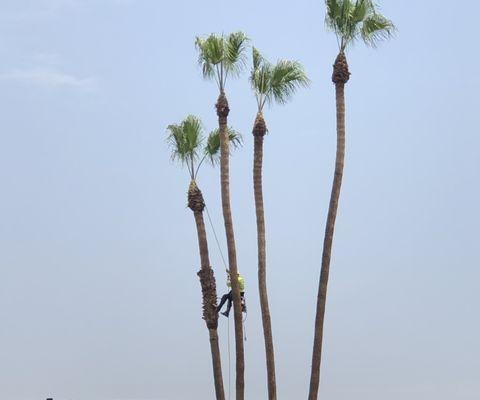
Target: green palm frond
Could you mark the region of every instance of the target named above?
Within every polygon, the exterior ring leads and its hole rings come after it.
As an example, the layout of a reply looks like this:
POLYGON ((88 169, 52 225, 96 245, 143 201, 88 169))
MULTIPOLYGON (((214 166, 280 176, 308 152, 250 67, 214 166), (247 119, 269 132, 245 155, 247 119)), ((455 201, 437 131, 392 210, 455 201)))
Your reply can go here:
POLYGON ((252 56, 253 66, 249 78, 251 86, 254 91, 256 97, 257 103, 259 110, 263 107, 262 105, 268 93, 269 89, 269 83, 272 72, 272 68, 270 63, 263 57, 257 48, 253 47, 252 50, 252 56))
POLYGON ((248 39, 244 33, 240 32, 234 32, 225 37, 224 35, 212 34, 204 39, 197 37, 195 43, 198 53, 198 61, 202 68, 204 78, 215 80, 221 92, 224 90, 228 75, 238 76, 245 66, 245 51, 248 41, 248 39))
POLYGON ((190 150, 191 154, 196 154, 197 151, 203 140, 202 135, 202 126, 201 121, 197 116, 190 115, 182 122, 182 126, 185 136, 187 145, 190 150))
POLYGON ((395 30, 393 23, 377 12, 378 8, 372 0, 326 0, 327 11, 326 14, 326 24, 337 36, 339 44, 340 50, 344 51, 346 47, 357 39, 361 39, 368 45, 374 46, 383 39, 389 38, 395 30))
POLYGON ((197 163, 199 155, 200 147, 203 141, 201 120, 197 117, 189 114, 180 124, 173 124, 168 126, 167 129, 168 133, 167 140, 171 147, 173 160, 179 160, 182 164, 186 165, 189 172, 193 180, 195 164, 197 163))
POLYGON ((263 60, 264 60, 262 55, 261 54, 258 49, 252 46, 252 50, 253 68, 254 70, 260 67, 261 64, 263 60))
POLYGON ((287 102, 299 87, 306 87, 310 83, 302 65, 298 61, 280 60, 273 68, 270 82, 271 90, 271 95, 267 97, 271 102, 274 98, 278 103, 283 104, 287 102))
POLYGON ((266 102, 270 103, 274 100, 281 104, 286 103, 299 87, 306 87, 310 83, 302 65, 298 61, 282 60, 278 61, 275 65, 270 64, 260 53, 257 49, 253 48, 253 67, 251 71, 250 80, 251 85, 257 99, 258 111, 262 111, 266 102))
MULTIPOLYGON (((213 165, 218 164, 220 157, 220 132, 218 128, 210 133, 208 137, 206 145, 204 151, 205 155, 212 164, 213 165)), ((241 134, 234 130, 233 128, 229 127, 228 130, 229 141, 232 148, 236 149, 243 144, 243 140, 241 134)))
POLYGON ((387 39, 391 37, 395 31, 395 27, 393 23, 389 20, 383 16, 375 13, 364 20, 361 29, 361 36, 363 41, 368 44, 374 47, 381 41, 387 39))
POLYGON ((340 3, 343 1, 335 0, 326 0, 327 12, 327 17, 326 21, 328 25, 329 24, 337 19, 341 13, 340 12, 341 7, 340 3))
POLYGON ((195 43, 198 53, 198 62, 201 66, 203 75, 205 79, 215 79, 219 85, 219 67, 223 59, 224 49, 224 41, 223 37, 215 34, 212 34, 205 39, 197 37, 195 43))
POLYGON ((235 76, 238 76, 245 66, 245 62, 246 58, 245 52, 248 41, 247 36, 242 32, 238 31, 230 34, 225 38, 224 43, 225 48, 224 53, 224 59, 223 61, 225 70, 227 74, 229 73, 235 76))
POLYGON ((262 59, 261 63, 256 67, 252 69, 250 77, 250 82, 253 89, 256 97, 259 110, 261 110, 266 99, 269 95, 271 88, 270 81, 271 83, 272 72, 273 68, 269 62, 262 59))
POLYGON ((352 12, 352 22, 356 24, 362 22, 367 16, 372 7, 372 3, 371 0, 359 0, 355 5, 352 12))
POLYGON ((214 72, 213 66, 210 61, 207 57, 206 52, 206 40, 196 36, 195 45, 198 52, 198 63, 202 68, 202 72, 205 79, 209 79, 213 78, 214 72))
POLYGON ((327 10, 326 23, 329 28, 335 32, 339 40, 348 41, 354 34, 354 24, 352 24, 354 9, 353 3, 349 0, 326 0, 327 10))

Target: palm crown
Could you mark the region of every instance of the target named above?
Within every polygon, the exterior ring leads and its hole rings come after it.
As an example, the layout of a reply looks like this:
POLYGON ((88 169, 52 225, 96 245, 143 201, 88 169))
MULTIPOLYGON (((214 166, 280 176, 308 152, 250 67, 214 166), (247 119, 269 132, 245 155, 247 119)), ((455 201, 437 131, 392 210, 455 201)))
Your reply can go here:
POLYGON ((253 66, 251 71, 250 80, 257 101, 258 111, 262 111, 266 102, 270 103, 274 101, 283 104, 287 102, 299 87, 305 87, 310 83, 302 65, 298 61, 280 60, 274 65, 265 60, 257 49, 253 47, 253 66))
MULTIPOLYGON (((167 127, 168 135, 167 140, 172 148, 172 159, 180 161, 184 165, 186 165, 191 179, 195 180, 201 165, 207 158, 213 165, 218 163, 220 150, 220 137, 218 129, 211 132, 205 141, 201 120, 197 117, 189 114, 180 124, 172 124, 167 127)), ((234 147, 238 147, 242 142, 241 135, 231 128, 228 128, 229 138, 234 147)))
POLYGON ((203 76, 207 79, 214 79, 220 91, 223 92, 225 87, 228 76, 238 76, 245 66, 245 52, 248 39, 243 32, 235 32, 228 35, 228 36, 213 34, 204 39, 197 37, 195 44, 199 53, 198 61, 202 68, 203 76))
POLYGON ((341 53, 343 52, 349 44, 360 38, 368 45, 374 46, 380 41, 391 36, 395 30, 395 26, 389 19, 378 13, 376 4, 371 0, 326 0, 327 12, 326 19, 326 23, 329 28, 334 31, 337 37, 341 53))

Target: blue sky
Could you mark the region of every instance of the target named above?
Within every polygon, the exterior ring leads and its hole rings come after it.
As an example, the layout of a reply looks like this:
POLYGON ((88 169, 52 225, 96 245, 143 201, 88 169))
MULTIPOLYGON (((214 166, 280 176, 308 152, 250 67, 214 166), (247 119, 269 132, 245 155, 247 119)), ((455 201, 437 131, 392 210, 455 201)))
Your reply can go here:
MULTIPOLYGON (((216 127, 214 83, 203 81, 195 59, 194 36, 243 29, 268 59, 289 58, 302 62, 313 84, 299 92, 290 104, 272 107, 264 112, 270 132, 265 141, 264 177, 270 297, 280 398, 306 398, 323 233, 332 176, 335 146, 334 93, 329 77, 337 50, 334 36, 324 30, 324 3, 318 0, 254 2, 119 0, 0 0, 0 276, 0 397, 13 400, 56 399, 161 399, 212 398, 213 391, 207 333, 201 317, 200 290, 196 273, 199 264, 194 220, 186 206, 187 172, 171 162, 164 128, 191 113, 202 117, 206 131, 216 127)), ((398 25, 398 37, 374 50, 357 44, 348 53, 352 77, 346 88, 347 144, 345 175, 335 236, 327 310, 321 396, 331 400, 476 399, 480 390, 479 257, 478 250, 480 156, 478 99, 480 59, 476 51, 476 19, 480 6, 472 0, 453 7, 451 3, 427 0, 408 8, 403 2, 383 0, 382 11, 398 25)), ((256 245, 252 182, 252 127, 256 105, 245 75, 227 83, 231 125, 243 134, 245 144, 231 159, 231 192, 239 265, 247 284, 246 394, 249 400, 266 398, 263 346, 256 281, 256 245)), ((204 168, 199 179, 221 243, 225 247, 221 216, 218 169, 204 168)), ((226 289, 220 255, 207 226, 219 293, 226 289)), ((227 380, 227 320, 222 318, 219 331, 227 380)))

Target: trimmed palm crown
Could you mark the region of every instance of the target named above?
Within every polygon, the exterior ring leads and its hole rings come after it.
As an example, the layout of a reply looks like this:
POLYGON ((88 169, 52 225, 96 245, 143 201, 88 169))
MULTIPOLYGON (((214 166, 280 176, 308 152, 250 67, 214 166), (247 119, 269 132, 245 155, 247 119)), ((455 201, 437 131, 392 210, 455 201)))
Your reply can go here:
POLYGON ((266 103, 276 102, 282 104, 286 103, 292 96, 298 88, 307 86, 309 82, 303 67, 298 61, 280 60, 274 65, 267 61, 254 46, 252 51, 253 65, 250 76, 250 82, 257 101, 258 112, 262 112, 266 103))
MULTIPOLYGON (((186 166, 192 181, 196 179, 200 168, 204 161, 209 160, 213 166, 219 162, 220 151, 220 136, 218 128, 214 130, 207 136, 206 142, 203 133, 202 121, 197 117, 193 115, 189 115, 179 124, 172 124, 167 127, 169 133, 167 138, 172 150, 172 159, 179 161, 186 166)), ((242 144, 242 140, 241 135, 231 128, 228 128, 229 139, 235 148, 242 144)))
POLYGON ((225 87, 228 76, 238 76, 245 66, 246 59, 245 52, 248 41, 247 36, 242 32, 234 32, 227 36, 215 34, 212 34, 204 39, 197 36, 195 44, 199 53, 198 62, 202 67, 202 71, 204 78, 214 80, 219 88, 220 92, 224 92, 225 87))
POLYGON ((267 130, 266 124, 263 117, 263 110, 266 103, 270 104, 274 102, 284 104, 289 100, 299 87, 306 87, 310 83, 302 65, 298 61, 280 60, 274 65, 267 61, 255 47, 253 47, 252 54, 253 64, 250 76, 250 81, 257 103, 257 115, 254 123, 253 134, 262 136, 266 134, 267 130))
POLYGON ((391 36, 395 30, 394 24, 388 19, 378 12, 378 6, 371 0, 326 0, 327 11, 326 18, 326 25, 336 34, 340 52, 344 52, 347 46, 360 38, 368 45, 375 46, 380 41, 391 36))

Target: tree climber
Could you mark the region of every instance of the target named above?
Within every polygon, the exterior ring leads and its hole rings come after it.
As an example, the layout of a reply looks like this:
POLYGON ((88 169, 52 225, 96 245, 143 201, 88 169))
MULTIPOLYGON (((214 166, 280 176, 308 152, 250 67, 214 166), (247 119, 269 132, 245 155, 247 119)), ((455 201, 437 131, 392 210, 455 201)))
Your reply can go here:
MULTIPOLYGON (((232 306, 233 298, 233 294, 231 288, 231 284, 229 271, 227 269, 227 285, 230 289, 230 291, 222 296, 220 303, 217 308, 217 314, 227 301, 227 306, 226 310, 227 311, 220 313, 228 318, 230 310, 232 306)), ((246 312, 244 297, 245 289, 245 282, 243 278, 238 271, 238 280, 240 291, 242 311, 246 312)))

